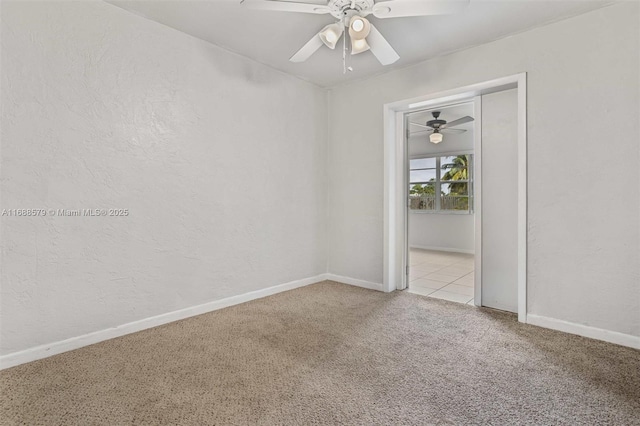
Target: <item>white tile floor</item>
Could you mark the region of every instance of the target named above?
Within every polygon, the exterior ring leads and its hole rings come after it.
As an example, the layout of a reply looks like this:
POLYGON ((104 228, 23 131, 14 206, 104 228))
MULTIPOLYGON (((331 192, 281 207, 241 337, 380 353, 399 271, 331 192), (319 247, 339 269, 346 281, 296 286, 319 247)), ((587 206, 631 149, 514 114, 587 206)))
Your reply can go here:
POLYGON ((465 303, 473 305, 474 285, 474 255, 418 249, 410 249, 409 292, 422 295, 460 303, 465 303))

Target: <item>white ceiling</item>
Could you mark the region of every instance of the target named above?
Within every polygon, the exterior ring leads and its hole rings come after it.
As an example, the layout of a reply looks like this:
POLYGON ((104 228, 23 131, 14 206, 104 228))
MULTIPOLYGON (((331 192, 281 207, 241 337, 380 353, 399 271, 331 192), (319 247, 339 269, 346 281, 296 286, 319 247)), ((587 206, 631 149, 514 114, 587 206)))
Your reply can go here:
MULTIPOLYGON (((295 13, 252 10, 242 7, 239 0, 106 0, 115 5, 250 58, 323 87, 332 87, 351 80, 360 79, 419 62, 440 55, 490 41, 605 6, 612 1, 594 0, 473 0, 463 12, 454 15, 385 19, 370 18, 399 54, 401 60, 390 66, 382 67, 369 51, 353 57, 351 65, 355 70, 343 76, 341 50, 332 51, 324 46, 304 64, 289 63, 288 59, 326 24, 335 21, 330 15, 312 15, 295 13)), ((315 1, 303 0, 308 3, 327 4, 321 0, 315 1)))

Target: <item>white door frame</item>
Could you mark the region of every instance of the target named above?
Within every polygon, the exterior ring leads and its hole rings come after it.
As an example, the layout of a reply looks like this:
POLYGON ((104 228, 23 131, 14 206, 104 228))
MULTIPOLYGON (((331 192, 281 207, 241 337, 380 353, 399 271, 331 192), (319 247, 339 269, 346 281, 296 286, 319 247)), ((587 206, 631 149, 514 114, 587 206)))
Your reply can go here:
MULTIPOLYGON (((460 88, 390 103, 384 105, 384 242, 383 289, 387 292, 406 288, 407 283, 406 268, 408 261, 406 226, 408 208, 407 204, 405 183, 407 150, 404 132, 404 114, 409 111, 458 102, 475 98, 482 95, 517 88, 518 100, 518 233, 518 320, 526 323, 527 297, 527 172, 526 72, 510 76, 471 85, 460 88)), ((479 132, 476 126, 475 146, 474 150, 478 148, 479 132)), ((479 294, 475 294, 474 299, 479 304, 479 294)), ((476 225, 476 233, 480 231, 476 225)))

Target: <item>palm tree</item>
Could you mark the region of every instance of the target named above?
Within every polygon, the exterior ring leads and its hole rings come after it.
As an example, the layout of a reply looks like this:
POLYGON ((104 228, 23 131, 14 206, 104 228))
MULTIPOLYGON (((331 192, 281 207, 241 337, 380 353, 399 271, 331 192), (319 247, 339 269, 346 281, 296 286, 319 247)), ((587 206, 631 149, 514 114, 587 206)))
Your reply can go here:
MULTIPOLYGON (((448 171, 442 176, 442 181, 454 181, 461 180, 468 181, 469 176, 468 172, 469 156, 465 155, 458 155, 453 159, 451 163, 442 165, 441 168, 448 171)), ((462 182, 458 183, 450 183, 449 193, 453 195, 468 195, 468 186, 467 182, 462 182)))
POLYGON ((458 155, 453 159, 451 163, 442 165, 441 168, 448 171, 443 175, 442 180, 450 181, 457 180, 468 180, 468 169, 469 157, 466 155, 458 155))

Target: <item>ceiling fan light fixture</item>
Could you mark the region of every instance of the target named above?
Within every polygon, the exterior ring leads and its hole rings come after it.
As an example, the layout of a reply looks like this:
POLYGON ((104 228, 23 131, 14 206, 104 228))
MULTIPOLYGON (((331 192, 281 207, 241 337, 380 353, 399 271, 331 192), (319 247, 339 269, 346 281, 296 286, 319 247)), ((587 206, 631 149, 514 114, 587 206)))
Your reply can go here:
POLYGON ((366 18, 356 15, 351 18, 349 25, 349 33, 350 37, 354 40, 364 40, 369 34, 371 30, 371 26, 369 22, 366 18))
POLYGON ((354 55, 364 52, 368 51, 370 48, 369 44, 367 43, 366 39, 353 39, 351 40, 352 44, 351 54, 354 55))
POLYGON ((344 27, 338 23, 334 23, 326 26, 322 29, 318 35, 324 44, 331 49, 335 49, 336 44, 342 35, 344 31, 344 27))
MULTIPOLYGON (((314 1, 310 3, 305 0, 239 0, 244 6, 255 9, 313 14, 330 15, 340 21, 326 27, 314 36, 290 58, 290 62, 303 63, 324 44, 331 49, 335 49, 340 37, 345 36, 344 41, 346 45, 345 27, 349 27, 349 34, 352 40, 367 40, 358 44, 353 51, 354 55, 368 49, 384 67, 398 61, 400 57, 378 29, 364 17, 372 15, 379 19, 438 15, 456 13, 468 5, 471 0, 333 0, 314 1)), ((343 63, 345 72, 349 68, 343 63)))
POLYGON ((437 131, 434 131, 430 136, 429 138, 431 143, 437 144, 443 141, 443 135, 437 131))

